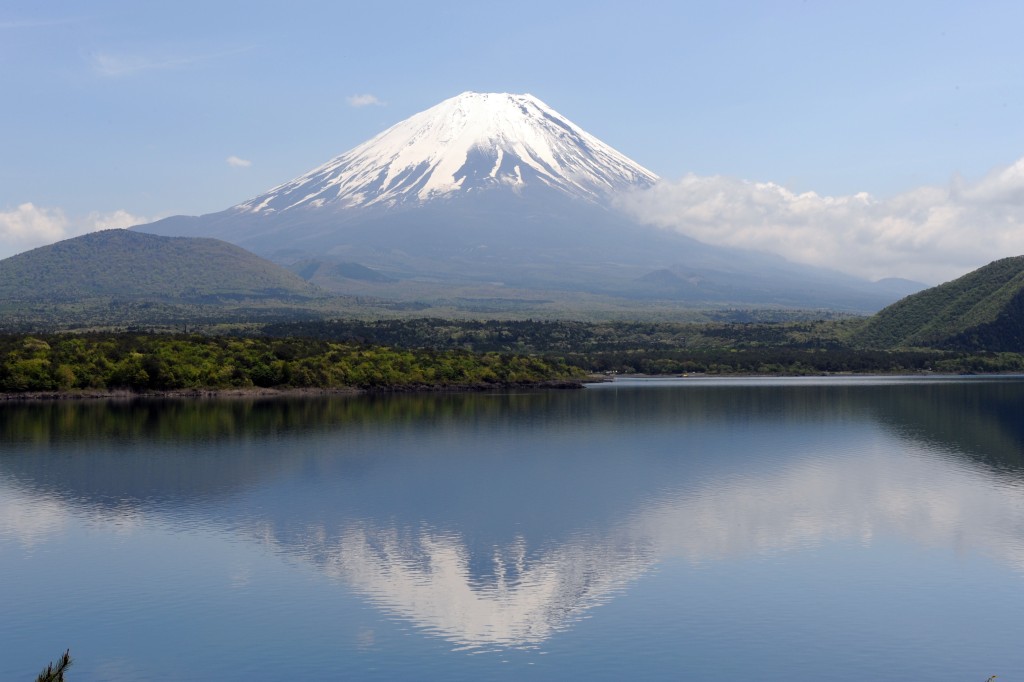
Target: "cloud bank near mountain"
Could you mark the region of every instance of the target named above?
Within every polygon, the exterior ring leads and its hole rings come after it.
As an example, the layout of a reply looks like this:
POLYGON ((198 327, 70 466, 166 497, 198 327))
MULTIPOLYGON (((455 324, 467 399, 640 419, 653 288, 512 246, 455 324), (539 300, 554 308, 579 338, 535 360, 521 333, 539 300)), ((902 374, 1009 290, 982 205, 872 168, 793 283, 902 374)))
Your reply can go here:
POLYGON ((974 183, 955 176, 946 187, 922 186, 889 198, 878 198, 865 193, 843 196, 825 196, 812 192, 797 193, 772 182, 756 182, 721 176, 702 177, 691 174, 675 181, 664 181, 647 190, 631 192, 620 198, 620 206, 642 221, 686 234, 705 243, 769 251, 801 263, 832 268, 872 279, 898 275, 932 284, 949 280, 996 259, 1024 253, 1024 157, 1008 167, 998 168, 974 183))
POLYGON ((70 219, 62 209, 37 206, 29 201, 9 210, 0 210, 0 258, 4 258, 27 250, 97 230, 116 228, 125 228, 151 220, 120 209, 110 212, 90 212, 88 215, 70 219))

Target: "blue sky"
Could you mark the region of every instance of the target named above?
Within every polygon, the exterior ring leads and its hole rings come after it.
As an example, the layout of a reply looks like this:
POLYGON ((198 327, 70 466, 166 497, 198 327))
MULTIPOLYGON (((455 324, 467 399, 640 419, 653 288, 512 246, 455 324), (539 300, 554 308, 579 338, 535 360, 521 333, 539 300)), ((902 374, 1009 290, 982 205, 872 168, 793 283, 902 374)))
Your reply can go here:
MULTIPOLYGON (((7 2, 0 6, 0 130, 0 257, 88 229, 181 213, 198 214, 221 210, 307 171, 404 118, 465 90, 531 92, 586 129, 667 180, 655 214, 668 229, 697 229, 674 218, 681 201, 695 201, 686 178, 753 181, 777 187, 761 233, 704 226, 701 239, 771 248, 793 219, 788 195, 848 199, 866 191, 874 211, 852 228, 833 213, 810 218, 853 239, 887 211, 905 210, 904 220, 929 207, 906 209, 898 198, 961 183, 980 192, 1024 156, 1024 54, 1019 46, 1024 7, 1020 2, 535 2, 501 3, 173 2, 7 2)), ((904 251, 876 268, 846 268, 870 276, 893 274, 936 280, 985 264, 989 252, 963 254, 944 232, 945 252, 933 252, 919 232, 936 231, 919 220, 896 236, 904 251), (915 252, 928 267, 903 262, 915 252)), ((962 228, 970 243, 993 241, 992 250, 1018 248, 1011 232, 991 237, 973 223, 962 228)), ((848 252, 841 242, 808 255, 789 245, 774 249, 810 263, 848 252)), ((1007 221, 1002 209, 995 215, 966 212, 963 219, 1007 221)), ((752 219, 744 212, 724 222, 752 219)))

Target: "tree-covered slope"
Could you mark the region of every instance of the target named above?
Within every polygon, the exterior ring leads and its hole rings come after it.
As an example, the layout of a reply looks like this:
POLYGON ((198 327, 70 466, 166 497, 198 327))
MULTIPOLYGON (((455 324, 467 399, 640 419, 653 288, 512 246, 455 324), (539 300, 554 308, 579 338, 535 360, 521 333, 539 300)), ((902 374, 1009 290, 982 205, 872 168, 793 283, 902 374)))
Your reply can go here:
POLYGON ((237 246, 216 239, 198 238, 172 238, 125 230, 105 230, 66 240, 0 260, 0 298, 9 301, 39 301, 64 303, 106 297, 122 299, 179 300, 197 301, 212 298, 309 298, 317 295, 317 289, 294 274, 237 246))
POLYGON ((907 297, 884 309, 871 318, 853 338, 857 345, 881 348, 910 347, 929 347, 966 350, 1024 351, 1024 255, 996 261, 957 279, 907 297))

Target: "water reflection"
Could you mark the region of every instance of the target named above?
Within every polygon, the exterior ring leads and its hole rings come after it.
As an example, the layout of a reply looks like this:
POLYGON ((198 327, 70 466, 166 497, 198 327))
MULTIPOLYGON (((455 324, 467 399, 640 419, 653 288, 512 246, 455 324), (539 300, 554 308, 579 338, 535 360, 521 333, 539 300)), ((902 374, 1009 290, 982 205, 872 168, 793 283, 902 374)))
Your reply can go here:
POLYGON ((752 555, 787 552, 839 541, 871 545, 879 536, 986 555, 1024 573, 1024 480, 1021 467, 1024 426, 1017 417, 1024 381, 798 383, 613 386, 571 393, 257 401, 18 405, 0 409, 0 437, 12 444, 0 457, 0 534, 30 546, 44 541, 75 513, 133 526, 153 517, 170 524, 214 527, 300 558, 387 611, 462 646, 536 646, 583 616, 670 556, 699 564, 752 555))
POLYGON ((499 645, 525 646, 539 644, 623 587, 654 563, 653 555, 629 536, 577 537, 565 544, 547 547, 531 556, 526 539, 521 537, 506 546, 492 548, 491 555, 474 558, 460 536, 428 530, 408 531, 354 524, 339 537, 311 554, 330 575, 340 578, 381 607, 451 641, 464 646, 499 645))
POLYGON ((60 500, 40 495, 30 495, 18 489, 0 483, 0 538, 9 537, 15 539, 23 548, 32 548, 44 542, 58 533, 65 527, 69 513, 66 504, 60 500))

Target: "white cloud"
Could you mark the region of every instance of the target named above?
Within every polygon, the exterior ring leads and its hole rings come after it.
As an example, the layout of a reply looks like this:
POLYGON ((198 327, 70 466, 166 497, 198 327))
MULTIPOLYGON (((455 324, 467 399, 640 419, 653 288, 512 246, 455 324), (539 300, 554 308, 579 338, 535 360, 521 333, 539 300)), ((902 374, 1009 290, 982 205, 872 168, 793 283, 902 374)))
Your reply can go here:
POLYGON ((0 250, 5 256, 23 250, 62 239, 66 236, 69 223, 64 213, 59 209, 37 208, 33 203, 23 203, 12 211, 0 212, 0 250))
POLYGON ((347 97, 347 101, 350 106, 358 108, 369 106, 382 106, 386 104, 373 94, 358 94, 347 97))
POLYGON ((148 218, 136 216, 122 209, 119 209, 112 212, 105 213, 91 212, 81 224, 81 229, 76 234, 107 229, 123 229, 152 221, 148 218))
POLYGON ((244 159, 234 155, 226 157, 226 163, 230 166, 240 168, 250 167, 252 164, 251 160, 244 159))
POLYGON ((150 219, 134 215, 124 210, 102 213, 93 211, 82 218, 70 220, 62 209, 38 207, 31 203, 24 203, 12 210, 0 212, 0 259, 17 253, 89 232, 105 229, 129 227, 151 221, 150 219))
POLYGON ((948 187, 921 187, 883 200, 864 193, 845 196, 822 196, 812 192, 797 194, 775 183, 760 183, 719 176, 701 177, 691 174, 677 181, 664 181, 652 188, 621 197, 622 207, 653 225, 676 230, 704 242, 778 253, 794 261, 836 269, 872 279, 888 276, 902 276, 930 283, 946 281, 999 258, 1024 254, 1024 158, 1009 167, 997 169, 981 180, 971 184, 955 177, 948 187))

